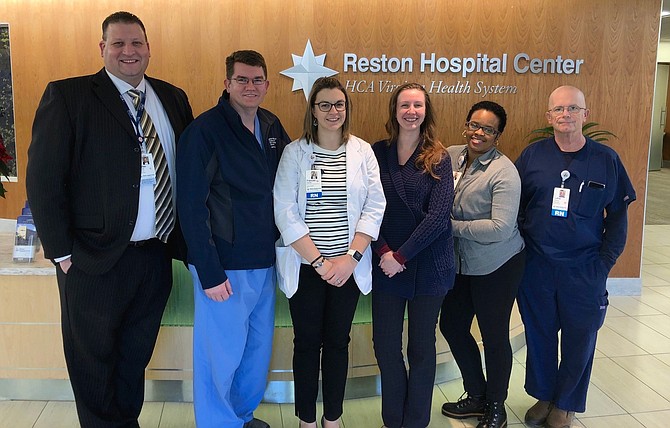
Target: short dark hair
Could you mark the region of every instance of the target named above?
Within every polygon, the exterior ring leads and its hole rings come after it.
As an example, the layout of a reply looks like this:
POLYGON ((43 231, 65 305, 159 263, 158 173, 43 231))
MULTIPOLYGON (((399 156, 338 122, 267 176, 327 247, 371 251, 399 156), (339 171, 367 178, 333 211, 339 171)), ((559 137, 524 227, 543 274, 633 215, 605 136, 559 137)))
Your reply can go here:
POLYGON ((256 67, 262 67, 265 79, 267 76, 267 66, 264 57, 258 52, 251 50, 241 50, 231 53, 226 59, 226 78, 230 80, 233 76, 234 72, 234 63, 240 63, 256 67))
POLYGON ((106 41, 106 33, 109 25, 114 23, 135 24, 139 25, 144 33, 145 39, 147 38, 145 27, 140 18, 133 14, 129 12, 122 11, 118 11, 110 15, 103 21, 102 26, 102 39, 106 41))
POLYGON ((498 130, 501 135, 505 128, 507 120, 507 115, 503 107, 495 102, 489 101, 480 101, 472 106, 466 118, 466 122, 470 120, 474 112, 480 110, 484 110, 492 112, 499 120, 498 130))
POLYGON ((313 113, 314 106, 318 93, 325 89, 335 89, 339 90, 344 94, 345 100, 345 119, 341 128, 342 132, 342 143, 346 143, 350 135, 349 133, 350 123, 351 103, 347 91, 338 79, 334 77, 320 77, 313 84, 307 104, 303 124, 303 132, 302 136, 307 142, 319 145, 318 138, 318 126, 314 124, 315 120, 313 113))

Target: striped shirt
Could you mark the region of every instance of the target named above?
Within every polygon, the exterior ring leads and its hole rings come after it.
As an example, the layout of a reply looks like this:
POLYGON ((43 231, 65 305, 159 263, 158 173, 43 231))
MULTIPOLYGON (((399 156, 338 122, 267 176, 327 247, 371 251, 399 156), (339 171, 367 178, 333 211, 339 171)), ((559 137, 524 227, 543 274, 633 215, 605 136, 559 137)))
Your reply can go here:
POLYGON ((313 152, 315 157, 312 168, 321 170, 322 192, 322 197, 317 199, 307 199, 306 203, 305 222, 309 229, 310 237, 323 256, 327 258, 346 254, 349 248, 349 239, 346 184, 346 152, 344 144, 334 151, 326 150, 314 144, 313 152))

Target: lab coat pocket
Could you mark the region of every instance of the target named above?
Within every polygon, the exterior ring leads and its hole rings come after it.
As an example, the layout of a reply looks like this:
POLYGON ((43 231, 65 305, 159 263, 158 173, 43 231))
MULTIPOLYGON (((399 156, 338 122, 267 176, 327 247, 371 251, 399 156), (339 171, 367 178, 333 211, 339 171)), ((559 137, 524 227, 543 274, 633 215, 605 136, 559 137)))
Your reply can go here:
POLYGON ((293 247, 289 246, 285 246, 281 238, 275 242, 275 244, 277 280, 279 289, 290 299, 297 290, 298 286, 299 273, 301 262, 301 257, 293 247))

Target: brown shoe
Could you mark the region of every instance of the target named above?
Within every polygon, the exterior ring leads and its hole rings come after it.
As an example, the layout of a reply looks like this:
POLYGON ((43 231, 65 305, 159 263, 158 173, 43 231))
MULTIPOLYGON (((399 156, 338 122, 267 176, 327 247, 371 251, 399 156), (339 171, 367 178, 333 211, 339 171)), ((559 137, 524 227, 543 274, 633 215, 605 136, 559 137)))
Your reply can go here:
POLYGON ((550 412, 546 419, 546 428, 570 428, 572 424, 574 417, 574 412, 570 411, 563 410, 556 407, 553 407, 550 412))
POLYGON ((526 424, 532 426, 541 427, 545 422, 553 407, 552 403, 548 401, 538 401, 530 408, 529 408, 525 415, 524 420, 526 424))

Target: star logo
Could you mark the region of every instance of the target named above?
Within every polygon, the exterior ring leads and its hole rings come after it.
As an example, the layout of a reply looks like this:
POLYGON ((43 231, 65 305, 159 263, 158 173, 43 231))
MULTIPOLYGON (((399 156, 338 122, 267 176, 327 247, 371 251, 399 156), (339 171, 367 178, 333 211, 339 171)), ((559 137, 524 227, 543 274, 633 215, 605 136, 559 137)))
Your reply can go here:
POLYGON ((311 89, 315 81, 321 77, 328 77, 337 74, 337 71, 331 69, 323 66, 326 54, 315 56, 310 40, 308 40, 302 57, 292 53, 293 66, 279 73, 293 79, 293 84, 292 91, 296 91, 302 89, 307 100, 311 89))

